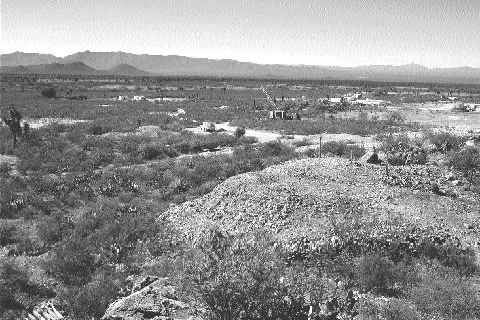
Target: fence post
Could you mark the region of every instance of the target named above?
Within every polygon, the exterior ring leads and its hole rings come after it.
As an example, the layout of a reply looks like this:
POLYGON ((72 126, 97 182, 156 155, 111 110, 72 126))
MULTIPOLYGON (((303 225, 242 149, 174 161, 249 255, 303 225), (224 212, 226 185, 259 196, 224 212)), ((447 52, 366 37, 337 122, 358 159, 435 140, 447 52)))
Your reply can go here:
POLYGON ((323 157, 322 156, 322 135, 321 133, 319 140, 319 158, 323 157))

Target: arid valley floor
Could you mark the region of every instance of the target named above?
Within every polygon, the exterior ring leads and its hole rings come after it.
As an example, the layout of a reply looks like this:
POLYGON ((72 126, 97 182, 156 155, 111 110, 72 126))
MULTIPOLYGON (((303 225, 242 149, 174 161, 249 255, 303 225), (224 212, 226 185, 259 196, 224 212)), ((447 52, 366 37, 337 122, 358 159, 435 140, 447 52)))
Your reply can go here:
POLYGON ((479 319, 480 311, 480 86, 328 80, 319 81, 244 79, 25 75, 2 74, 0 93, 1 117, 10 120, 12 108, 21 114, 21 133, 14 148, 12 131, 3 120, 0 126, 0 306, 4 319, 25 319, 29 315, 56 312, 66 319, 374 319, 479 319))

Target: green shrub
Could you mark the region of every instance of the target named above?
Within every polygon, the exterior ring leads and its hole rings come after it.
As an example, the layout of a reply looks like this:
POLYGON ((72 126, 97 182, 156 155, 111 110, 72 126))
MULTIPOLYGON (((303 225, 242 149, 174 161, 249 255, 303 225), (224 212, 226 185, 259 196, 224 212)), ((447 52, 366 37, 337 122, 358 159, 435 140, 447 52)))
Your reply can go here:
POLYGON ((282 121, 259 119, 235 119, 230 123, 234 125, 273 131, 280 131, 287 134, 302 134, 307 135, 329 133, 346 133, 364 136, 378 134, 386 132, 396 132, 404 130, 410 130, 414 131, 418 129, 418 125, 402 122, 391 122, 386 120, 370 119, 361 114, 356 118, 345 118, 332 116, 328 118, 321 118, 312 120, 296 121, 282 121))
POLYGON ((388 135, 383 135, 376 138, 381 140, 380 150, 390 154, 402 153, 407 151, 416 144, 405 134, 390 134, 388 135))
POLYGON ((20 254, 27 255, 32 254, 36 254, 42 249, 40 244, 31 237, 32 236, 30 230, 22 229, 18 228, 15 237, 15 252, 17 255, 20 254))
POLYGON ((4 246, 15 243, 16 241, 15 237, 16 235, 17 228, 12 222, 3 220, 0 220, 0 246, 4 246))
POLYGON ((43 96, 47 98, 55 98, 57 93, 56 94, 56 89, 53 87, 49 87, 41 90, 42 97, 43 96))
POLYGON ((51 245, 56 243, 61 240, 66 232, 67 224, 64 220, 60 213, 56 213, 51 215, 42 217, 38 220, 36 224, 37 234, 40 239, 45 243, 51 245))
POLYGON ((54 296, 52 291, 44 286, 31 281, 27 270, 11 259, 2 258, 0 261, 0 316, 9 311, 18 316, 18 312, 32 308, 38 304, 38 303, 54 296))
POLYGON ((382 302, 364 301, 362 302, 359 308, 359 314, 361 319, 368 320, 375 320, 379 319, 386 320, 419 320, 423 319, 421 314, 408 302, 404 300, 394 298, 385 302, 381 301, 382 302))
POLYGON ((78 237, 72 237, 55 248, 52 253, 52 257, 46 262, 44 267, 48 273, 62 281, 62 282, 68 286, 73 285, 82 285, 89 282, 93 275, 95 268, 95 259, 91 252, 89 252, 88 244, 82 239, 78 237))
POLYGON ((395 264, 389 259, 379 254, 373 254, 360 258, 356 267, 356 278, 359 286, 365 290, 379 292, 377 293, 390 294, 396 281, 395 264))
POLYGON ((97 125, 93 125, 88 129, 88 133, 92 135, 101 135, 111 131, 111 129, 105 126, 103 126, 96 124, 97 125))
POLYGON ((394 112, 389 112, 386 117, 386 120, 389 124, 394 125, 400 125, 404 123, 405 121, 405 120, 401 113, 397 111, 392 111, 394 112))
POLYGON ((258 141, 258 139, 254 137, 248 136, 243 136, 237 140, 237 144, 241 145, 245 145, 257 143, 258 141))
POLYGON ((431 132, 427 133, 426 138, 430 140, 435 146, 437 150, 442 150, 440 151, 447 152, 453 150, 459 150, 463 144, 467 141, 468 137, 464 136, 457 135, 449 132, 444 131, 442 132, 431 132))
POLYGON ((237 251, 230 246, 230 240, 219 235, 218 238, 206 240, 209 245, 202 247, 207 262, 202 264, 197 263, 187 267, 190 281, 193 281, 193 289, 198 295, 209 311, 210 319, 275 319, 279 318, 292 319, 307 319, 310 304, 318 306, 320 302, 324 301, 326 291, 324 280, 317 270, 300 267, 287 268, 263 240, 237 251))
POLYGON ((117 298, 120 287, 117 281, 107 275, 99 274, 93 281, 79 288, 73 288, 64 293, 61 297, 65 306, 66 311, 70 315, 74 315, 76 319, 82 320, 99 319, 103 316, 110 303, 112 303, 117 298))
POLYGON ((159 159, 161 154, 163 159, 166 156, 161 152, 157 146, 151 145, 146 145, 142 150, 142 155, 143 159, 148 160, 149 160, 159 159))
POLYGON ((294 152, 292 148, 288 146, 277 141, 272 141, 260 145, 258 149, 258 151, 261 157, 291 157, 294 152))
POLYGON ((3 163, 0 163, 0 175, 9 175, 9 174, 11 170, 11 168, 9 164, 5 162, 1 162, 3 163))
POLYGON ((477 290, 473 287, 471 282, 467 279, 458 276, 451 272, 432 272, 433 270, 424 276, 422 282, 413 288, 409 296, 410 298, 420 311, 424 312, 431 315, 439 315, 447 317, 450 319, 472 319, 480 317, 480 301, 477 290))
POLYGON ((448 162, 449 165, 455 169, 463 173, 465 177, 469 182, 469 187, 477 182, 480 171, 480 149, 476 147, 468 147, 450 155, 448 162))
POLYGON ((346 142, 330 141, 322 144, 322 152, 325 154, 331 154, 339 157, 348 158, 351 156, 355 159, 362 157, 366 152, 364 148, 360 146, 347 144, 346 142))
POLYGON ((85 133, 85 132, 82 127, 76 126, 74 128, 67 132, 66 137, 67 140, 78 145, 82 145, 86 138, 85 133))
POLYGON ((246 131, 244 127, 237 127, 235 130, 235 131, 234 135, 236 139, 238 139, 244 136, 246 131))
POLYGON ((314 143, 310 141, 305 138, 301 139, 303 140, 297 140, 293 142, 293 145, 297 147, 308 146, 313 144, 314 143))
POLYGON ((317 158, 318 156, 318 148, 307 148, 309 149, 305 150, 303 154, 307 157, 310 158, 317 158))
POLYGON ((115 157, 114 151, 110 149, 106 149, 102 150, 103 149, 99 149, 92 152, 89 157, 94 167, 98 167, 110 164, 114 161, 115 157))

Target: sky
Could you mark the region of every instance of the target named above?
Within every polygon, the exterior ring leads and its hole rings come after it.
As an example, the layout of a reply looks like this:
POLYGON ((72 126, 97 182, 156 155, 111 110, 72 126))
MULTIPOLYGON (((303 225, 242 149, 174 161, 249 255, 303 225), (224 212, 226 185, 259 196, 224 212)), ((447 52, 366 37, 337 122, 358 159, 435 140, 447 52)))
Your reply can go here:
POLYGON ((456 67, 463 66, 480 67, 480 0, 203 0, 199 1, 185 0, 0 0, 1 40, 0 53, 10 53, 14 51, 48 53, 61 57, 81 51, 120 51, 142 54, 177 55, 218 59, 230 59, 267 64, 294 64, 334 66, 352 66, 382 64, 400 65, 414 63, 432 67, 456 67))

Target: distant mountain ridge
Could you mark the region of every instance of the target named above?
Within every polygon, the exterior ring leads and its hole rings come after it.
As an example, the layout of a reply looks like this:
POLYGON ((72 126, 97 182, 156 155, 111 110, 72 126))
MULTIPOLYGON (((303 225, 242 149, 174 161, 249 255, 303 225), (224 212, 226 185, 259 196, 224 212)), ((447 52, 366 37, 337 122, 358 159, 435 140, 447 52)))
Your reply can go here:
POLYGON ((324 79, 347 80, 397 81, 426 82, 443 82, 480 84, 480 68, 465 67, 451 68, 429 68, 415 64, 410 64, 398 66, 388 65, 375 65, 354 67, 266 64, 259 64, 226 59, 222 60, 216 60, 204 58, 194 58, 172 55, 168 56, 158 55, 136 54, 121 52, 97 52, 83 51, 62 58, 46 54, 16 52, 9 54, 1 54, 0 59, 2 72, 17 73, 34 73, 47 69, 47 73, 72 74, 73 70, 79 70, 80 74, 103 74, 141 76, 153 75, 164 76, 198 76, 297 79, 318 80, 324 79), (71 66, 71 64, 80 62, 94 70, 78 66, 71 66), (64 70, 58 66, 47 67, 46 64, 65 64, 64 70), (43 67, 33 67, 33 65, 43 65, 43 67), (21 69, 15 68, 23 65, 21 69))
POLYGON ((150 76, 152 74, 136 68, 127 64, 121 64, 107 70, 98 70, 91 67, 82 62, 74 62, 62 64, 62 63, 55 62, 55 63, 48 64, 9 66, 4 66, 0 67, 0 73, 19 74, 44 74, 67 75, 102 75, 125 76, 150 76))
POLYGON ((119 64, 107 70, 102 71, 103 73, 108 74, 114 75, 135 76, 151 76, 152 74, 134 67, 128 64, 119 64))

